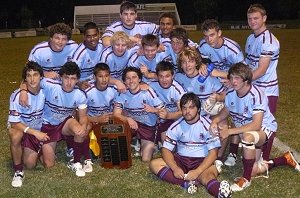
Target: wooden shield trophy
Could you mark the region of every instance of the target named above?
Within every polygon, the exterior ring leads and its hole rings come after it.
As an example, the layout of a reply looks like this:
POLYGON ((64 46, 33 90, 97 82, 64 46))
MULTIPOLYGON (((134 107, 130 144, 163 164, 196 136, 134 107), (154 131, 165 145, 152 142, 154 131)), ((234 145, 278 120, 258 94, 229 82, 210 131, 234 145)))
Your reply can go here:
POLYGON ((93 125, 93 129, 98 141, 98 143, 100 146, 101 165, 105 168, 119 168, 124 169, 128 168, 132 166, 131 151, 131 145, 130 147, 131 139, 131 131, 129 126, 127 122, 126 123, 122 121, 119 118, 112 116, 108 123, 93 125))

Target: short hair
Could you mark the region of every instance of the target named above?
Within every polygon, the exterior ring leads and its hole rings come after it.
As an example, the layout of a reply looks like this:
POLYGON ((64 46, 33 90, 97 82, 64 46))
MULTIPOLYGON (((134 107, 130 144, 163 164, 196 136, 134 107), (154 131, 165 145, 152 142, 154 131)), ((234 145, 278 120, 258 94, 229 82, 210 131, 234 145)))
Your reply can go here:
POLYGON ((178 68, 181 73, 183 72, 182 68, 181 63, 183 59, 183 57, 186 57, 190 59, 194 59, 196 63, 196 69, 199 70, 202 63, 200 54, 199 53, 197 49, 189 47, 187 47, 183 49, 179 54, 177 59, 177 63, 179 67, 178 68))
POLYGON ((141 81, 143 75, 140 70, 141 69, 134 67, 130 66, 128 67, 127 67, 123 70, 122 77, 123 82, 125 82, 126 78, 126 74, 129 72, 133 72, 137 73, 138 76, 141 81))
POLYGON ((59 75, 62 77, 64 74, 67 75, 76 75, 79 80, 81 75, 80 69, 76 63, 74 62, 66 62, 61 68, 59 71, 59 75))
POLYGON ((137 10, 136 5, 132 2, 128 1, 124 1, 120 6, 120 14, 121 14, 126 10, 133 10, 136 14, 137 10))
POLYGON ((25 81, 26 80, 27 72, 32 71, 30 70, 35 71, 39 72, 39 73, 42 78, 44 76, 42 67, 36 62, 32 61, 28 61, 25 65, 22 71, 22 79, 25 81))
POLYGON ((196 94, 192 92, 187 92, 189 93, 186 93, 181 97, 180 102, 180 108, 182 109, 184 105, 188 103, 190 101, 197 107, 198 111, 201 109, 201 103, 199 98, 196 94))
POLYGON ((244 80, 242 81, 247 81, 247 84, 251 84, 253 75, 252 72, 251 68, 247 65, 242 62, 240 62, 231 66, 228 72, 227 78, 230 79, 230 75, 236 75, 242 78, 244 80))
POLYGON ((171 31, 170 36, 171 41, 174 38, 178 38, 176 39, 182 40, 185 46, 188 46, 188 37, 189 39, 188 33, 184 28, 179 27, 175 28, 175 29, 171 31))
POLYGON ((161 19, 164 18, 168 18, 172 19, 173 23, 173 25, 178 25, 178 22, 174 14, 170 12, 165 12, 161 14, 159 18, 159 22, 158 20, 159 24, 160 24, 161 19))
POLYGON ((141 43, 143 47, 146 46, 154 46, 154 45, 158 47, 160 44, 160 42, 158 36, 152 34, 148 34, 144 36, 143 35, 141 42, 141 43))
POLYGON ((220 29, 220 25, 218 21, 214 19, 208 19, 204 20, 204 21, 201 26, 201 28, 203 32, 206 31, 211 30, 209 29, 214 29, 218 32, 221 28, 220 29))
POLYGON ((121 31, 116 31, 111 38, 110 43, 111 41, 111 45, 113 45, 117 42, 116 41, 120 40, 124 40, 125 41, 127 45, 129 45, 131 41, 130 41, 129 37, 125 32, 121 31))
POLYGON ((164 71, 171 71, 171 74, 174 75, 174 68, 171 62, 165 61, 160 61, 156 66, 156 73, 158 76, 159 72, 164 71))
POLYGON ((95 29, 99 34, 99 30, 96 24, 97 23, 91 22, 87 22, 84 26, 83 30, 83 34, 86 34, 87 30, 91 29, 95 29))
POLYGON ((267 15, 266 10, 261 4, 254 4, 250 5, 250 6, 247 11, 247 14, 252 13, 258 12, 261 13, 262 17, 263 16, 267 15))
POLYGON ((95 76, 97 75, 99 71, 107 71, 110 75, 110 70, 109 66, 105 63, 97 63, 94 68, 93 73, 95 76))
POLYGON ((64 23, 57 23, 55 24, 51 26, 50 26, 49 30, 49 34, 51 38, 56 34, 66 35, 69 41, 71 38, 72 32, 71 27, 64 23))

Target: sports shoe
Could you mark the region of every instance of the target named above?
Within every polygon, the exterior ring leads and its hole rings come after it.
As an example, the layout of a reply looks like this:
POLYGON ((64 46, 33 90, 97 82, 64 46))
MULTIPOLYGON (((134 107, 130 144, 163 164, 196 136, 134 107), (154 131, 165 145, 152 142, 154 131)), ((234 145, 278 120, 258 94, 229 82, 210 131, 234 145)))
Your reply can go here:
POLYGON ((184 189, 186 189, 186 190, 189 194, 193 194, 197 192, 198 188, 196 184, 198 182, 194 181, 188 181, 190 182, 185 182, 185 184, 183 185, 185 185, 184 189))
POLYGON ((223 162, 220 160, 215 160, 215 162, 214 163, 219 174, 220 174, 222 170, 223 162))
POLYGON ((73 163, 73 159, 71 159, 67 166, 73 171, 75 172, 76 176, 81 177, 85 176, 85 171, 84 171, 80 162, 73 163))
POLYGON ((93 165, 92 167, 93 163, 91 160, 92 159, 87 159, 89 160, 85 160, 83 166, 83 170, 87 173, 89 173, 93 171, 93 165))
POLYGON ((16 171, 14 174, 11 184, 13 187, 21 187, 23 183, 23 181, 25 177, 24 172, 22 171, 16 171))
POLYGON ((290 151, 287 152, 282 156, 286 158, 287 162, 288 165, 293 168, 297 171, 300 171, 300 167, 299 164, 294 157, 292 152, 290 151))
POLYGON ((250 186, 251 185, 251 181, 249 181, 243 177, 239 177, 234 179, 234 184, 231 185, 231 188, 233 192, 240 191, 241 191, 250 186))
POLYGON ((74 154, 74 149, 72 148, 67 148, 66 152, 66 156, 69 158, 73 158, 74 154))
POLYGON ((232 196, 232 191, 229 183, 225 180, 224 180, 222 181, 221 181, 219 189, 218 198, 228 198, 232 196))
POLYGON ((229 153, 225 162, 223 163, 227 166, 234 166, 236 163, 236 157, 237 159, 236 154, 232 153, 229 153))

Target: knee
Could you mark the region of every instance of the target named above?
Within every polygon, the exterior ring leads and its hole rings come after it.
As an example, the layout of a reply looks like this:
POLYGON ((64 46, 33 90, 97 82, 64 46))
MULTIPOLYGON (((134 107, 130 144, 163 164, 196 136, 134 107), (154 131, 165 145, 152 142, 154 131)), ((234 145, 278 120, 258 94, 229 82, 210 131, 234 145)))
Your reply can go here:
POLYGON ((159 158, 151 160, 149 164, 149 168, 152 173, 157 174, 161 169, 163 166, 164 165, 160 162, 162 162, 162 158, 159 158))
POLYGON ((32 169, 36 167, 36 163, 34 162, 32 162, 24 161, 24 164, 27 169, 32 169))
POLYGON ((21 145, 21 141, 23 136, 23 132, 16 130, 10 130, 9 133, 10 138, 11 142, 11 143, 13 146, 17 146, 21 145))

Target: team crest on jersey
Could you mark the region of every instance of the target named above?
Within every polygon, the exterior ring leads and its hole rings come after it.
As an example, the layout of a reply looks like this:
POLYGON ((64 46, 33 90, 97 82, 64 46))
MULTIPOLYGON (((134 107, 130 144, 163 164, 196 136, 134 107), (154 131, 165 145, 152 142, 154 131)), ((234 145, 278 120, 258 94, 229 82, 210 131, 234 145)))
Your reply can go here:
POLYGON ((230 105, 233 106, 234 106, 234 102, 231 102, 230 105))
POLYGON ((47 59, 47 62, 51 62, 50 59, 47 59))
POLYGON ((93 104, 95 103, 94 99, 91 99, 90 103, 91 101, 91 104, 93 104))
POLYGON ((146 104, 146 100, 144 98, 143 100, 143 104, 146 104))
POLYGON ((90 63, 91 61, 89 58, 87 62, 90 63))
POLYGON ((204 85, 200 85, 199 90, 200 92, 204 92, 205 86, 204 85))
POLYGON ((245 115, 248 111, 248 107, 246 105, 244 109, 244 113, 245 115))
POLYGON ((204 135, 201 133, 199 136, 200 140, 204 140, 204 135))

